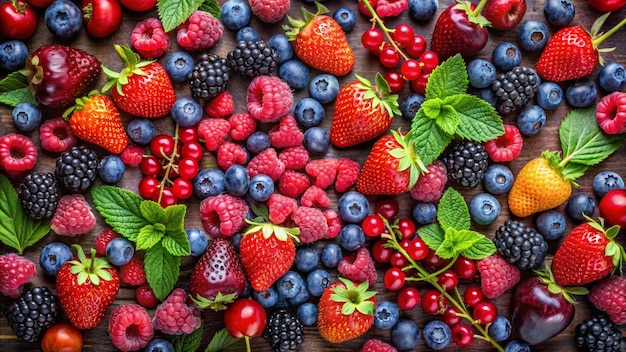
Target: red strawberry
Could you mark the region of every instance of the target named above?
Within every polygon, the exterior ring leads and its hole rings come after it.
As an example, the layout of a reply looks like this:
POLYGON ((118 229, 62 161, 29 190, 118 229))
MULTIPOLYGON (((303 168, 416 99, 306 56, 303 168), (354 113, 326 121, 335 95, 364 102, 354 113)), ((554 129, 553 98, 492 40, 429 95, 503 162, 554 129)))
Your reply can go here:
POLYGON ((392 94, 389 85, 382 75, 377 73, 374 86, 369 80, 356 75, 357 80, 350 82, 341 89, 336 99, 334 114, 331 127, 330 138, 333 145, 341 148, 353 146, 374 139, 389 130, 393 116, 401 114, 398 107, 398 95, 392 94))
POLYGON ((472 56, 480 52, 486 45, 488 38, 487 27, 491 25, 488 20, 480 13, 480 9, 468 1, 460 0, 450 5, 442 12, 438 18, 433 31, 431 42, 431 50, 435 52, 441 60, 443 60, 458 53, 465 57, 472 56))

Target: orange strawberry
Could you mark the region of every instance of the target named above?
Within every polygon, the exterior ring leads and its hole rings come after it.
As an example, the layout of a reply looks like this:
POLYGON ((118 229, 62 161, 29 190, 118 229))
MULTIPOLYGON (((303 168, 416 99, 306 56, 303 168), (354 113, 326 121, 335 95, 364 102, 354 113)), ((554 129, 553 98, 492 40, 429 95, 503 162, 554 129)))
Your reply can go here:
POLYGON ((349 73, 353 68, 355 61, 354 54, 340 25, 331 17, 325 14, 329 12, 327 8, 318 2, 316 2, 317 13, 313 14, 302 7, 302 19, 298 20, 288 16, 288 20, 291 26, 284 25, 283 28, 288 39, 292 41, 294 52, 303 62, 319 70, 338 76, 343 76, 349 73))
POLYGON ((369 283, 366 281, 357 285, 353 282, 344 278, 339 278, 339 282, 334 283, 325 289, 318 304, 318 328, 321 335, 330 342, 335 343, 343 342, 360 336, 367 332, 373 324, 376 305, 375 291, 368 291, 369 283))
POLYGON ((103 66, 103 70, 107 76, 108 81, 102 89, 104 93, 112 88, 111 95, 116 105, 123 111, 134 116, 149 118, 158 118, 168 115, 176 99, 175 93, 172 83, 163 66, 155 61, 140 61, 140 57, 126 45, 115 45, 115 49, 126 66, 121 72, 115 72, 103 66))
POLYGON ((375 85, 365 78, 356 75, 357 79, 342 87, 336 99, 333 119, 331 127, 330 138, 333 145, 340 148, 353 146, 376 138, 388 130, 391 124, 393 116, 401 114, 398 105, 398 94, 392 94, 388 84, 381 74, 377 73, 375 79, 375 85))
POLYGON ((111 153, 118 154, 122 152, 128 145, 128 137, 123 126, 120 114, 113 101, 107 96, 94 91, 87 96, 76 99, 75 106, 67 110, 63 117, 69 116, 69 123, 72 131, 78 138, 102 147, 111 153))

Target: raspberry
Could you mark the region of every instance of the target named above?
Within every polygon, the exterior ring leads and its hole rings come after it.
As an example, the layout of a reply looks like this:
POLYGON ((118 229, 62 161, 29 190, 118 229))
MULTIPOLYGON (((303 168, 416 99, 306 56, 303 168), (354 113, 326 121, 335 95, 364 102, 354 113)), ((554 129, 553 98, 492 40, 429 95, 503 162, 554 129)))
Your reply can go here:
POLYGON ((144 260, 134 255, 129 262, 119 267, 119 270, 121 281, 129 285, 134 286, 139 286, 146 283, 146 274, 144 266, 144 260))
POLYGON ((247 161, 248 155, 244 147, 238 144, 231 142, 226 141, 219 146, 217 150, 217 162, 218 166, 224 170, 228 169, 231 166, 236 164, 240 165, 244 165, 247 161))
POLYGON ((108 330, 110 338, 115 347, 122 351, 136 351, 145 348, 150 342, 154 336, 154 329, 151 322, 151 318, 145 308, 137 304, 125 304, 117 307, 112 311, 109 319, 108 330))
POLYGON ((598 309, 604 311, 608 314, 611 321, 618 325, 626 324, 626 277, 622 276, 612 276, 598 282, 592 287, 588 296, 590 302, 598 309))
POLYGON ((15 173, 15 174, 30 170, 34 167, 37 160, 37 150, 33 142, 27 137, 23 135, 14 133, 10 133, 0 138, 0 169, 3 169, 9 173, 15 173))
POLYGON ((234 109, 234 101, 232 96, 229 92, 225 91, 220 93, 214 98, 207 103, 205 107, 205 112, 209 118, 225 118, 229 116, 233 113, 234 109))
POLYGON ((341 219, 336 211, 332 209, 326 209, 322 212, 325 218, 328 226, 328 231, 325 237, 327 239, 331 239, 336 238, 339 234, 343 226, 341 219))
POLYGON ((148 59, 154 59, 160 57, 169 49, 171 41, 169 34, 165 32, 161 21, 157 18, 149 18, 139 22, 138 22, 131 33, 131 41, 132 45, 139 54, 148 59))
POLYGON ((60 199, 54 215, 51 221, 50 226, 53 231, 60 235, 73 237, 90 232, 95 227, 96 219, 91 207, 82 194, 72 194, 64 196, 60 199))
POLYGON ((256 119, 262 122, 272 122, 276 121, 281 117, 289 112, 293 103, 293 96, 289 85, 278 77, 274 76, 259 76, 252 80, 248 87, 246 100, 248 112, 256 119))
POLYGON ((482 290, 486 298, 492 299, 499 296, 517 284, 520 279, 520 271, 516 266, 511 264, 498 254, 494 254, 486 258, 477 261, 477 267, 480 273, 482 290))
POLYGON ((308 176, 300 172, 293 170, 286 170, 280 178, 278 182, 278 189, 281 194, 292 198, 296 198, 303 194, 310 185, 310 180, 308 176))
POLYGON ((342 276, 357 283, 361 283, 367 281, 372 285, 376 282, 377 275, 374 262, 367 249, 361 246, 356 252, 342 258, 342 259, 338 264, 337 269, 342 276))
POLYGON ((259 174, 265 174, 275 181, 279 179, 285 170, 285 164, 279 159, 275 149, 273 148, 266 148, 250 160, 248 164, 248 172, 250 177, 253 177, 259 174))
POLYGON ((248 212, 248 205, 243 199, 227 194, 221 194, 216 196, 206 198, 200 202, 200 218, 206 233, 213 237, 222 238, 228 238, 237 232, 245 223, 245 219, 248 212))
POLYGON ((401 14, 404 10, 408 8, 408 0, 379 0, 376 4, 376 13, 382 18, 395 17, 401 14))
POLYGON ((341 193, 346 192, 351 186, 355 184, 360 170, 360 166, 357 162, 350 159, 344 158, 339 158, 338 160, 336 180, 335 181, 335 190, 341 193))
POLYGON ((304 206, 299 206, 291 215, 291 219, 293 220, 300 230, 300 234, 299 238, 301 243, 312 243, 327 236, 328 229, 328 225, 322 211, 317 208, 315 208, 304 206))
POLYGON ((278 22, 283 19, 285 15, 288 11, 290 7, 290 0, 250 0, 250 6, 253 13, 256 16, 262 21, 268 23, 274 23, 278 22))
POLYGON ((209 13, 201 10, 196 10, 191 15, 183 24, 178 27, 177 36, 178 44, 186 51, 198 51, 210 48, 216 44, 222 37, 224 29, 222 23, 209 13))
POLYGON ((439 160, 437 160, 427 166, 427 171, 420 176, 414 186, 410 191, 412 198, 418 201, 425 202, 437 202, 441 197, 447 181, 447 170, 444 163, 439 160))
POLYGON ((269 213, 269 218, 272 223, 276 224, 280 224, 287 220, 296 209, 297 209, 298 205, 296 199, 279 194, 273 193, 267 201, 266 203, 268 207, 269 213))
POLYGON ((291 114, 286 114, 280 118, 279 125, 272 127, 268 133, 271 145, 276 148, 284 148, 297 146, 301 145, 304 138, 304 135, 298 126, 294 116, 291 114))
POLYGON ((310 207, 325 208, 330 206, 330 200, 328 196, 324 190, 314 185, 312 185, 306 189, 302 196, 300 201, 302 206, 310 207))
POLYGON ((285 169, 300 170, 304 169, 309 162, 310 158, 308 151, 301 145, 297 145, 299 146, 289 147, 280 152, 279 158, 285 165, 285 169))
POLYGON ((198 134, 200 139, 204 141, 206 149, 210 151, 216 151, 220 145, 226 140, 230 132, 231 127, 229 122, 227 120, 219 118, 209 118, 201 120, 198 126, 198 134))
POLYGON ((312 160, 305 168, 306 172, 311 178, 313 184, 323 189, 325 189, 334 183, 336 177, 338 166, 338 159, 332 158, 325 158, 323 159, 312 160))
POLYGON ((505 133, 502 135, 492 140, 488 141, 484 144, 485 151, 488 153, 490 158, 495 162, 508 162, 513 160, 518 157, 521 152, 523 144, 523 139, 519 130, 515 125, 504 125, 505 133))
POLYGON ((55 152, 62 153, 77 145, 77 139, 72 131, 68 122, 60 117, 47 120, 39 127, 40 135, 40 142, 42 149, 51 152, 55 152))
POLYGON ((620 134, 626 132, 626 93, 617 91, 603 97, 597 105, 595 115, 597 123, 604 132, 608 134, 620 134))
POLYGON ((170 294, 156 309, 153 321, 154 328, 168 335, 174 335, 189 334, 199 328, 201 323, 200 311, 198 307, 194 305, 190 305, 186 304, 187 294, 182 288, 176 288, 170 294))
POLYGON ((359 351, 360 352, 397 352, 396 348, 380 340, 372 338, 372 339, 367 340, 363 345, 359 351))
POLYGON ((30 260, 15 253, 8 253, 6 254, 0 255, 0 294, 7 296, 14 299, 18 298, 23 293, 23 285, 31 281, 36 275, 36 264, 30 260))
POLYGON ((133 145, 128 145, 121 153, 120 157, 125 165, 134 166, 138 166, 141 162, 145 153, 141 147, 133 145))
POLYGON ((106 248, 108 244, 111 240, 120 236, 117 232, 110 228, 104 228, 100 233, 94 240, 94 247, 97 255, 102 257, 106 255, 106 248))
POLYGON ((239 113, 231 116, 228 120, 231 126, 230 135, 231 138, 236 141, 242 141, 247 139, 250 135, 256 131, 257 124, 255 119, 251 115, 247 113, 239 113))

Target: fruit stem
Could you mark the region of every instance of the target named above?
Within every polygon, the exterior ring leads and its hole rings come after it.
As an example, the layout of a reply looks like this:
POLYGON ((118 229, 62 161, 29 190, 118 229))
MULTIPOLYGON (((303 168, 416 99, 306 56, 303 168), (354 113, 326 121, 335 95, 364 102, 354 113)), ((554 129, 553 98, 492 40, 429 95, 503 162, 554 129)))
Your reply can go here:
POLYGON ((251 352, 251 348, 250 337, 248 336, 244 336, 245 346, 246 344, 246 350, 247 352, 251 352))
POLYGON ((486 4, 488 0, 481 0, 472 13, 473 18, 474 17, 478 17, 486 4))
POLYGON ((594 48, 596 48, 605 40, 620 29, 625 25, 626 25, 626 18, 625 18, 617 24, 606 32, 600 36, 592 40, 592 41, 594 48))
POLYGON ((404 53, 402 49, 398 46, 394 39, 391 37, 391 33, 395 30, 390 29, 386 27, 382 19, 378 16, 376 12, 369 2, 368 0, 361 0, 365 5, 368 10, 372 16, 372 22, 375 22, 380 28, 383 32, 385 36, 394 49, 406 60, 410 59, 410 57, 404 53))
POLYGON ((162 198, 165 184, 168 183, 172 183, 169 176, 171 169, 176 167, 175 162, 176 158, 180 155, 178 154, 179 134, 179 129, 180 127, 178 123, 176 123, 175 128, 173 154, 170 156, 165 155, 162 149, 161 152, 161 156, 167 160, 167 165, 164 166, 164 175, 160 183, 159 195, 157 203, 161 203, 162 198))

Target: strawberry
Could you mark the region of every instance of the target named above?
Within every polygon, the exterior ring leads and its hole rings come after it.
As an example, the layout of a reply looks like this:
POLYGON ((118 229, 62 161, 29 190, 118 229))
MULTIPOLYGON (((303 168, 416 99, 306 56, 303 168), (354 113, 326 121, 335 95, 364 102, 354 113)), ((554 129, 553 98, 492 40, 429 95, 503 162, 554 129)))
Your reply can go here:
POLYGON ((350 82, 341 89, 336 99, 334 113, 331 128, 330 138, 333 145, 340 148, 353 146, 373 139, 386 132, 391 124, 393 116, 401 114, 398 105, 398 94, 392 94, 389 85, 380 73, 376 74, 374 86, 369 80, 356 75, 357 80, 350 82))
POLYGON ((284 25, 285 34, 292 43, 295 54, 304 62, 310 66, 324 72, 339 76, 343 76, 349 73, 352 69, 355 63, 354 54, 340 25, 331 17, 325 14, 329 12, 327 8, 318 2, 316 2, 317 12, 314 14, 308 11, 303 7, 301 11, 303 19, 298 20, 288 16, 288 20, 291 26, 284 25))
POLYGON ((409 191, 417 181, 420 172, 426 171, 426 167, 421 162, 415 154, 412 144, 408 142, 407 134, 394 131, 389 135, 385 135, 377 140, 371 150, 357 178, 356 187, 358 191, 367 195, 398 194, 409 191))
POLYGON ((615 268, 620 267, 625 254, 623 248, 613 240, 619 232, 619 226, 613 226, 605 230, 602 218, 599 222, 588 219, 589 221, 575 227, 560 245, 555 253, 552 263, 552 271, 556 283, 561 286, 573 286, 584 285, 608 276, 615 268))
POLYGON ((200 308, 209 307, 215 310, 225 309, 227 304, 232 302, 236 297, 242 294, 246 286, 246 278, 236 254, 235 250, 231 242, 225 239, 215 238, 194 267, 189 280, 189 290, 194 301, 200 308))
POLYGON ((95 249, 92 249, 88 258, 79 245, 74 245, 77 251, 77 256, 71 260, 63 264, 56 278, 56 290, 61 306, 72 324, 79 329, 91 329, 97 326, 103 318, 108 308, 116 297, 120 287, 120 278, 118 272, 109 263, 106 258, 97 257, 95 249))
POLYGON ((172 83, 163 66, 155 61, 140 61, 140 56, 134 52, 126 45, 115 45, 115 49, 126 66, 121 72, 115 72, 103 66, 104 71, 109 79, 101 91, 105 92, 112 88, 111 95, 116 105, 125 112, 134 116, 149 118, 158 118, 168 115, 176 100, 176 96, 172 83))
MULTIPOLYGON (((439 16, 435 24, 431 41, 431 50, 435 52, 441 61, 458 53, 465 57, 472 56, 479 53, 486 45, 488 38, 487 28, 491 24, 480 12, 481 6, 477 6, 465 0, 458 0, 446 8, 439 16)), ((486 1, 482 0, 481 4, 486 1)))
POLYGON ((330 342, 335 343, 343 342, 360 336, 367 332, 373 324, 376 304, 375 291, 368 291, 369 283, 366 281, 357 285, 353 282, 344 278, 339 278, 339 282, 333 283, 325 289, 318 303, 318 329, 321 335, 330 342))
POLYGON ((113 154, 120 154, 128 145, 128 137, 124 128, 119 111, 111 99, 107 96, 95 91, 86 96, 76 99, 75 106, 67 110, 63 117, 69 116, 69 122, 73 133, 79 138, 102 147, 113 154))

